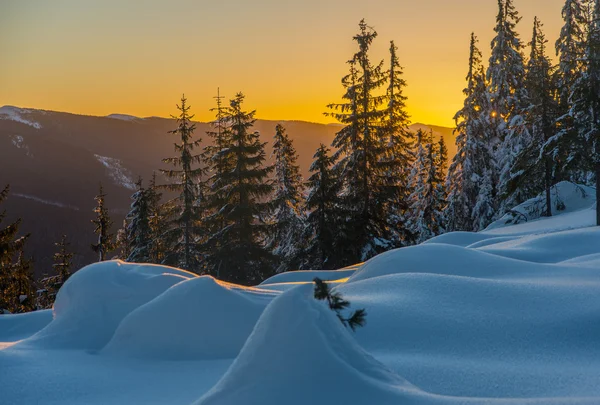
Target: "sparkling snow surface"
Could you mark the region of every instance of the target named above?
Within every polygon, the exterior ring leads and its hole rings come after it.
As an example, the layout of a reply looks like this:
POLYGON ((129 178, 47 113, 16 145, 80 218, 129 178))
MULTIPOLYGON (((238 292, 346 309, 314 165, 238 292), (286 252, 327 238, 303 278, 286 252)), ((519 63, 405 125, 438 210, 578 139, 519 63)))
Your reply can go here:
POLYGON ((481 233, 454 233, 441 236, 421 245, 385 253, 356 268, 332 272, 295 272, 279 275, 254 288, 236 286, 167 267, 109 262, 89 266, 76 273, 61 290, 52 315, 49 310, 19 315, 0 315, 0 404, 90 404, 280 405, 486 404, 600 404, 600 228, 594 227, 595 214, 592 203, 574 195, 564 201, 566 208, 550 219, 531 218, 519 225, 498 224, 481 233), (315 276, 326 278, 357 308, 367 309, 367 325, 353 333, 345 329, 331 311, 311 297, 312 287, 307 283, 315 276))

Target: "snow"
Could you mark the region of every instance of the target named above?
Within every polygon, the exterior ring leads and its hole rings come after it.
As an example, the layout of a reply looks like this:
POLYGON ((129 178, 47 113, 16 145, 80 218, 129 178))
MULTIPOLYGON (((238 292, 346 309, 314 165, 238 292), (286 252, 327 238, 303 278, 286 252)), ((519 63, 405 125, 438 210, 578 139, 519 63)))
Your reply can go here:
POLYGON ((155 299, 131 312, 121 323, 103 352, 111 355, 168 360, 178 360, 235 358, 251 332, 259 316, 274 293, 253 289, 242 289, 237 286, 218 281, 208 276, 188 280, 175 285, 155 299))
POLYGON ((315 405, 336 403, 345 404, 398 404, 419 393, 417 389, 377 361, 363 350, 344 328, 333 312, 312 298, 312 285, 305 285, 293 289, 277 298, 268 306, 239 355, 222 379, 194 405, 234 405, 246 403, 261 404, 315 405))
POLYGON ((112 337, 121 320, 133 310, 153 299, 177 283, 195 277, 194 275, 177 269, 160 266, 130 264, 119 261, 111 261, 87 266, 73 274, 59 291, 53 309, 53 321, 46 327, 28 339, 24 340, 17 347, 21 345, 36 349, 63 349, 100 350, 112 337))
POLYGON ((107 116, 106 117, 106 118, 115 119, 125 121, 132 121, 143 120, 143 118, 138 117, 130 115, 122 114, 111 114, 107 116))
POLYGON ((47 200, 42 198, 31 195, 19 193, 12 193, 13 196, 27 199, 35 201, 43 204, 50 205, 63 208, 67 208, 73 210, 79 211, 79 208, 75 206, 69 205, 56 201, 47 200))
POLYGON ((12 106, 4 106, 0 108, 0 119, 6 120, 10 120, 14 121, 34 127, 36 129, 41 129, 42 127, 40 123, 23 118, 24 115, 32 114, 33 110, 24 109, 12 106))
POLYGON ((116 261, 91 265, 74 274, 59 292, 53 315, 48 311, 17 315, 0 315, 0 402, 8 404, 29 403, 60 404, 151 404, 198 405, 257 404, 270 405, 309 404, 503 404, 600 404, 600 228, 594 226, 593 202, 579 194, 566 192, 570 185, 564 183, 557 188, 566 208, 550 218, 528 217, 527 222, 510 225, 501 222, 480 233, 459 232, 443 235, 418 246, 387 252, 355 267, 334 271, 300 271, 278 274, 255 288, 238 286, 162 266, 128 264, 116 261), (311 297, 313 277, 329 280, 332 287, 352 303, 352 309, 365 308, 367 324, 353 333, 345 328, 328 307, 311 297))
POLYGON ((116 184, 126 188, 130 190, 137 190, 137 187, 132 175, 131 172, 122 165, 122 161, 118 159, 95 154, 96 159, 106 168, 110 176, 116 184))

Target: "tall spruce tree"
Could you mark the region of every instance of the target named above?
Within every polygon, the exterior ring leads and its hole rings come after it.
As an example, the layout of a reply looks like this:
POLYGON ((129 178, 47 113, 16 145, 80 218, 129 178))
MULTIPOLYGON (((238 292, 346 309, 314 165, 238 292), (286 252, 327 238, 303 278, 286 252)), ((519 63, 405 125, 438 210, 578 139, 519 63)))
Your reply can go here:
POLYGON ((272 202, 272 227, 269 232, 267 248, 272 251, 278 261, 277 272, 287 271, 300 268, 299 255, 302 247, 301 235, 304 225, 303 202, 303 185, 299 167, 297 163, 298 156, 292 142, 282 125, 277 124, 273 144, 274 170, 274 186, 275 190, 272 202))
POLYGON ((315 269, 334 269, 342 266, 342 257, 340 257, 339 233, 340 225, 345 217, 341 211, 338 196, 340 185, 334 165, 334 158, 330 156, 330 150, 322 143, 315 153, 310 169, 311 175, 307 182, 308 195, 306 200, 307 222, 305 232, 307 243, 304 254, 305 267, 315 269))
POLYGON ((511 131, 513 120, 522 106, 522 102, 527 99, 523 83, 525 74, 524 58, 522 52, 524 47, 515 28, 521 19, 515 8, 512 0, 498 0, 499 10, 495 29, 496 35, 491 44, 492 49, 487 73, 488 87, 490 93, 491 111, 486 112, 491 116, 491 129, 494 134, 492 141, 498 166, 497 173, 492 173, 492 192, 499 208, 498 215, 522 201, 511 197, 520 197, 508 192, 510 180, 510 171, 519 152, 529 140, 524 137, 523 133, 511 131))
POLYGON ((555 136, 559 107, 558 89, 556 81, 555 69, 546 53, 546 47, 547 41, 542 30, 542 23, 535 17, 534 24, 530 57, 527 67, 527 71, 524 84, 528 94, 527 101, 528 105, 521 112, 522 119, 520 126, 515 126, 514 131, 524 133, 518 135, 531 140, 518 153, 514 166, 511 170, 511 179, 507 192, 511 194, 520 194, 521 198, 512 198, 519 201, 530 198, 545 190, 546 201, 545 216, 552 216, 551 195, 551 188, 555 180, 555 166, 548 142, 555 136))
POLYGON ((177 121, 177 128, 169 132, 177 137, 178 141, 173 144, 177 156, 163 159, 163 163, 173 165, 172 169, 160 171, 171 181, 161 187, 167 190, 178 194, 175 198, 165 203, 165 212, 169 212, 168 219, 165 224, 166 228, 163 233, 163 237, 165 244, 165 255, 162 261, 164 264, 173 265, 201 274, 202 255, 199 247, 206 235, 202 223, 202 207, 198 204, 199 192, 199 186, 204 172, 202 168, 197 166, 201 160, 201 154, 194 154, 194 150, 200 146, 201 139, 193 140, 193 133, 197 126, 190 121, 195 117, 190 112, 190 108, 184 94, 177 108, 180 115, 171 117, 177 121))
POLYGON ((557 132, 548 143, 555 161, 559 178, 568 179, 579 183, 586 182, 590 159, 588 151, 584 142, 580 142, 577 127, 572 115, 570 114, 572 106, 572 94, 576 83, 581 79, 581 75, 584 70, 583 62, 585 58, 586 42, 586 30, 587 0, 567 0, 562 10, 563 26, 556 44, 556 53, 559 58, 559 63, 556 75, 556 83, 559 90, 559 109, 557 121, 557 132))
POLYGON ((414 158, 412 151, 414 146, 414 138, 408 127, 410 123, 410 119, 406 109, 406 103, 407 97, 403 94, 407 83, 403 78, 403 69, 400 64, 397 54, 398 47, 391 40, 390 45, 390 66, 387 72, 388 80, 386 95, 387 104, 381 123, 382 139, 386 144, 386 152, 383 159, 384 164, 383 168, 386 181, 384 185, 387 198, 385 206, 389 218, 388 222, 392 230, 396 235, 392 238, 405 244, 409 238, 406 227, 410 193, 409 185, 411 165, 414 158))
POLYGON ((369 58, 369 50, 377 33, 362 20, 359 25, 360 32, 354 37, 359 49, 350 62, 350 73, 341 81, 347 91, 344 96, 345 102, 327 106, 334 111, 328 114, 344 124, 345 128, 337 133, 332 146, 337 149, 335 156, 340 173, 340 179, 343 179, 342 204, 348 216, 339 233, 346 238, 345 255, 349 264, 365 260, 378 253, 396 245, 389 225, 386 204, 388 197, 387 181, 385 167, 386 142, 381 129, 381 121, 386 111, 380 108, 387 95, 378 95, 377 91, 386 84, 387 78, 383 69, 383 61, 374 65, 369 58))
POLYGON ((255 111, 248 112, 241 109, 245 96, 239 92, 230 102, 230 106, 226 112, 226 119, 229 125, 226 143, 222 149, 218 150, 214 160, 222 160, 229 169, 218 174, 219 178, 213 178, 212 184, 218 187, 211 192, 223 196, 222 206, 215 209, 219 213, 222 227, 208 238, 205 248, 210 273, 217 275, 220 279, 245 284, 257 283, 272 273, 273 256, 265 247, 264 243, 268 226, 266 222, 269 212, 269 203, 266 199, 274 189, 268 177, 273 170, 273 166, 265 166, 265 144, 260 141, 259 133, 252 130, 255 120, 255 111))
POLYGON ((150 258, 149 262, 157 264, 161 263, 164 258, 165 246, 162 234, 164 228, 165 218, 162 211, 161 206, 162 193, 159 191, 159 187, 156 182, 156 174, 154 171, 149 186, 146 190, 146 201, 148 208, 148 225, 150 234, 149 238, 150 242, 150 258))
POLYGON ((114 236, 111 232, 111 228, 113 224, 112 220, 110 218, 108 210, 105 205, 105 201, 106 195, 101 184, 100 183, 98 195, 95 198, 97 204, 93 211, 96 215, 96 218, 91 221, 95 226, 94 232, 98 235, 97 243, 91 245, 93 251, 98 254, 98 261, 101 262, 107 260, 107 255, 115 249, 115 245, 114 236))
POLYGON ((59 250, 53 255, 54 263, 52 266, 55 271, 56 275, 58 276, 58 280, 61 286, 68 280, 71 275, 72 261, 74 254, 71 252, 69 250, 70 243, 68 243, 66 235, 63 235, 60 241, 54 244, 59 250))
POLYGON ((36 291, 32 268, 32 260, 24 255, 24 245, 29 235, 15 240, 16 261, 12 266, 8 287, 3 293, 7 296, 8 304, 8 310, 13 313, 20 313, 34 311, 36 308, 36 291))
MULTIPOLYGON (((573 104, 570 113, 576 124, 578 135, 578 139, 589 151, 591 167, 596 186, 596 198, 600 199, 600 0, 591 0, 591 17, 588 25, 586 47, 583 62, 583 71, 580 77, 574 85, 572 98, 573 104)), ((596 212, 597 225, 600 225, 600 206, 598 206, 596 212)))

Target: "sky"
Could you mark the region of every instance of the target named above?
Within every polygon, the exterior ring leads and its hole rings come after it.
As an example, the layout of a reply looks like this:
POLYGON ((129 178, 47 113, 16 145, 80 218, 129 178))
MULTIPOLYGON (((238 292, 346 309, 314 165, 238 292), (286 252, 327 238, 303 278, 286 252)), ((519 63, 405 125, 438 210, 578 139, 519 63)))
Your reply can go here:
MULTIPOLYGON (((475 32, 480 40, 480 46, 487 60, 497 11, 496 0, 164 0, 0 0, 0 104, 101 116, 116 113, 140 116, 168 116, 177 112, 175 106, 184 92, 198 120, 209 121, 217 89, 228 99, 241 90, 246 96, 245 109, 255 109, 257 118, 280 120, 300 120, 328 123, 333 119, 324 115, 328 103, 340 102, 343 91, 340 79, 348 72, 346 62, 355 51, 354 35, 362 18, 379 33, 371 52, 373 60, 387 59, 390 39, 399 47, 398 55, 407 81, 408 110, 412 121, 434 125, 453 126, 453 116, 461 107, 467 69, 470 33, 475 32)), ((552 49, 562 24, 561 11, 564 0, 513 0, 523 19, 517 28, 526 44, 530 40, 534 15, 542 20, 552 49)))

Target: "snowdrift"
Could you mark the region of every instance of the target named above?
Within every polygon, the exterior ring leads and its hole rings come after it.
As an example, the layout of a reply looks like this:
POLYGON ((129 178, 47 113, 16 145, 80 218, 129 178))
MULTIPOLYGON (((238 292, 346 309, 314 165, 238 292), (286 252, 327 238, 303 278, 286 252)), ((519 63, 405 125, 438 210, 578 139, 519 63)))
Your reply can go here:
MULTIPOLYGON (((552 215, 559 215, 591 208, 595 206, 596 189, 590 187, 569 182, 562 181, 551 188, 552 215)), ((487 230, 491 230, 502 227, 524 223, 541 218, 546 208, 545 192, 513 208, 513 209, 498 220, 488 226, 487 230)))
POLYGON ((27 338, 42 329, 52 321, 52 310, 42 310, 20 314, 10 314, 0 315, 0 342, 15 342, 27 338))
POLYGON ((297 405, 363 404, 396 405, 420 394, 416 388, 368 355, 353 339, 331 311, 312 297, 313 284, 298 287, 279 296, 267 307, 238 357, 220 381, 195 404, 200 405, 278 404, 297 405))
POLYGON ((290 283, 311 282, 317 277, 325 281, 332 281, 341 280, 349 277, 356 272, 356 268, 349 268, 351 269, 332 270, 292 271, 278 274, 267 279, 260 284, 262 286, 274 284, 290 283))
POLYGON ((248 288, 243 288, 215 280, 207 275, 185 281, 175 285, 159 296, 126 316, 117 329, 112 339, 103 350, 105 354, 167 360, 187 360, 229 358, 235 358, 250 334, 257 320, 267 304, 271 299, 274 293, 248 288))
POLYGON ((76 272, 59 291, 53 309, 55 319, 35 335, 19 344, 37 348, 60 349, 99 350, 109 341, 122 319, 133 310, 158 296, 172 286, 184 280, 197 277, 193 274, 178 269, 155 265, 130 264, 119 261, 110 261, 90 265, 76 272))

